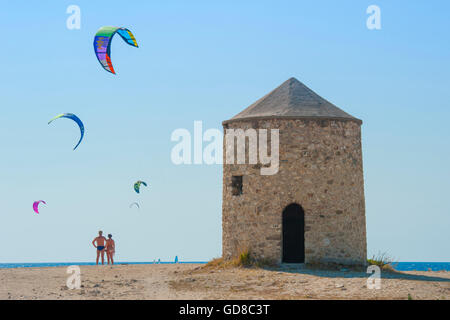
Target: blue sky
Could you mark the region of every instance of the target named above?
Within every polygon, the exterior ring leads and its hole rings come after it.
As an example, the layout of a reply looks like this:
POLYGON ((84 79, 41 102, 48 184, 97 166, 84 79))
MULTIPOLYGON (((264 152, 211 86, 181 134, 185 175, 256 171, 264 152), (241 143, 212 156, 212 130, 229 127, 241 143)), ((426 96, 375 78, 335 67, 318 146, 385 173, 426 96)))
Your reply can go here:
POLYGON ((222 1, 135 1, 133 5, 111 1, 42 1, 34 3, 1 1, 0 22, 4 36, 0 52, 1 73, 0 180, 0 262, 91 261, 96 253, 90 243, 99 229, 115 236, 119 261, 172 260, 176 254, 183 260, 207 260, 221 255, 221 165, 173 165, 170 159, 172 131, 178 128, 193 130, 193 120, 203 120, 203 128, 221 128, 221 121, 228 119, 292 76, 349 113, 365 121, 362 128, 368 243, 368 255, 384 250, 400 261, 449 261, 450 191, 449 148, 450 82, 449 1, 222 1), (103 25, 127 26, 135 35, 140 48, 132 48, 115 36, 112 46, 112 59, 117 75, 112 75, 102 70, 93 53, 92 43, 95 32, 103 25), (71 151, 79 136, 78 128, 66 118, 47 125, 48 120, 61 112, 73 112, 82 119, 86 127, 85 139, 76 151, 71 151), (81 7, 81 30, 66 29, 66 9, 71 3, 81 7), (381 30, 368 30, 366 9, 371 3, 381 7, 381 30), (138 178, 150 184, 139 196, 134 193, 132 186, 138 178), (41 199, 48 201, 37 216, 32 210, 32 201, 41 199), (142 210, 130 210, 128 204, 138 200, 142 210))

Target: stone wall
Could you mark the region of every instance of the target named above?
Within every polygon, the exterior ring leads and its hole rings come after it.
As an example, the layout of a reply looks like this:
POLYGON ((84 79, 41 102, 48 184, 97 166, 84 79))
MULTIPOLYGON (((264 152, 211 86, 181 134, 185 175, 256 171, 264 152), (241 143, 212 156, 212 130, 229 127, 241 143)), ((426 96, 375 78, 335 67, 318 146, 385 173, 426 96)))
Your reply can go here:
MULTIPOLYGON (((238 164, 223 164, 223 204, 222 217, 223 239, 223 257, 230 258, 246 247, 256 257, 269 259, 280 263, 282 255, 282 213, 285 207, 292 203, 301 204, 305 213, 305 263, 322 263, 333 262, 345 264, 366 264, 366 228, 360 124, 354 121, 343 120, 283 119, 261 119, 259 120, 237 120, 224 124, 224 129, 231 128, 279 129, 280 141, 280 166, 277 174, 264 176, 260 174, 260 165, 238 164), (231 192, 231 177, 235 175, 243 175, 243 194, 236 196, 231 192)), ((224 141, 224 163, 226 150, 224 141)))

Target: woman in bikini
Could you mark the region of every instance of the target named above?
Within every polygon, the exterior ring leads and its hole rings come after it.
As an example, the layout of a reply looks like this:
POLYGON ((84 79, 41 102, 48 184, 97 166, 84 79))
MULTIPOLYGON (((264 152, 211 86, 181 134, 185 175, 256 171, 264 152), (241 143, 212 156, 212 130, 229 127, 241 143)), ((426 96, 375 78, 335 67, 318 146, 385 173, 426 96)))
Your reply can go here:
POLYGON ((107 262, 109 265, 111 261, 112 266, 114 264, 114 260, 113 259, 115 252, 115 243, 113 239, 111 234, 108 234, 108 238, 106 241, 106 248, 105 248, 107 256, 107 262))

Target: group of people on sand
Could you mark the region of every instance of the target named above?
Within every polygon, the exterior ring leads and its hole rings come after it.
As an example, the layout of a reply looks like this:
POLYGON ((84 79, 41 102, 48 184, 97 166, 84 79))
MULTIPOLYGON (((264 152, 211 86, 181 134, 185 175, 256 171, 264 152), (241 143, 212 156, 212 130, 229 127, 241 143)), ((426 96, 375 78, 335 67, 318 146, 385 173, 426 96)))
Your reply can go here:
POLYGON ((98 265, 99 261, 99 257, 101 256, 101 260, 102 266, 104 263, 104 255, 106 251, 107 259, 107 263, 109 266, 110 262, 113 266, 114 262, 115 246, 115 242, 112 238, 112 234, 108 234, 108 239, 105 238, 102 231, 99 231, 97 236, 92 242, 93 245, 97 250, 96 264, 98 265))

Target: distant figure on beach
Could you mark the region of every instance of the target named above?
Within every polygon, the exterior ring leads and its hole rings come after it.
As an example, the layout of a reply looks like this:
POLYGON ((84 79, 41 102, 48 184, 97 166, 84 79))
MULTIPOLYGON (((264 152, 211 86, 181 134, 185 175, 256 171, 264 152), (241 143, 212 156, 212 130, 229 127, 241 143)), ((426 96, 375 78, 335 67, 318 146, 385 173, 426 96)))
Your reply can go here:
POLYGON ((101 254, 102 266, 104 263, 104 254, 105 250, 106 238, 102 235, 103 233, 104 232, 100 231, 97 233, 99 234, 92 242, 93 245, 97 250, 96 265, 98 265, 99 259, 100 254, 101 254))
POLYGON ((113 255, 114 257, 115 251, 115 242, 112 238, 112 234, 108 234, 108 238, 106 241, 106 248, 107 260, 107 264, 114 264, 113 255))

